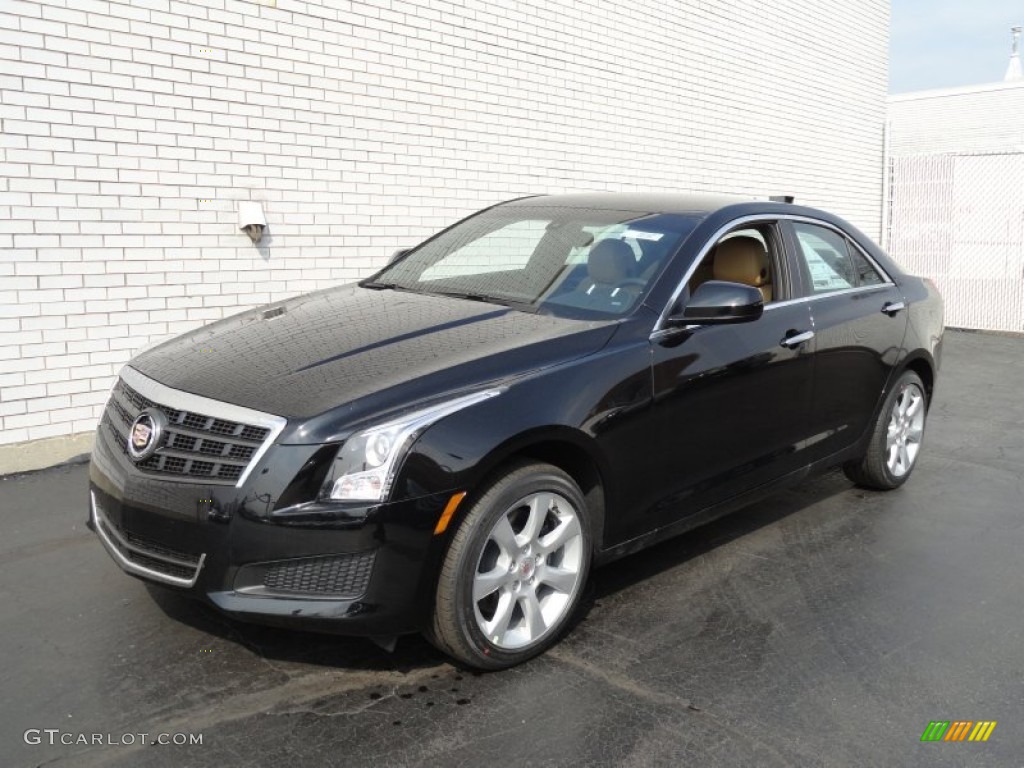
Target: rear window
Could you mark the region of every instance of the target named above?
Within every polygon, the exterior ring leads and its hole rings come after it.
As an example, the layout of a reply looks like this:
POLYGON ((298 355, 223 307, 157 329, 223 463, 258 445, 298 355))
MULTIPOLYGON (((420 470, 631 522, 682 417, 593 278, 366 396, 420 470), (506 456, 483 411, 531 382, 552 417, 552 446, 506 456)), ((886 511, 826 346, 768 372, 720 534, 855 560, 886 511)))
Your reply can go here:
POLYGON ((826 293, 858 287, 880 284, 885 280, 864 255, 841 234, 829 228, 805 223, 795 223, 794 228, 802 259, 813 294, 826 293))

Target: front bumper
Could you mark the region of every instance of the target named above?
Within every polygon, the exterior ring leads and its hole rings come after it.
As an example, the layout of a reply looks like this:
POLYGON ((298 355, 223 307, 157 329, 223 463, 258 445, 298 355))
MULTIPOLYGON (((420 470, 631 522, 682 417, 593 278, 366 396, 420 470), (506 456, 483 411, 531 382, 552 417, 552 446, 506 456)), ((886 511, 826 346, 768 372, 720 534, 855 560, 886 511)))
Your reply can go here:
POLYGON ((181 590, 240 620, 355 635, 393 635, 420 630, 429 618, 441 546, 432 531, 451 494, 446 493, 366 507, 340 505, 303 516, 273 509, 278 498, 319 446, 272 446, 255 465, 249 479, 241 486, 156 476, 138 469, 103 422, 98 432, 90 467, 89 527, 96 532, 107 552, 124 571, 146 581, 181 590))
POLYGON ((196 557, 162 548, 154 543, 141 541, 114 524, 107 516, 102 506, 96 502, 96 490, 90 489, 90 517, 87 525, 98 535, 108 552, 122 569, 131 574, 157 582, 174 586, 188 588, 194 587, 205 563, 206 553, 196 557))

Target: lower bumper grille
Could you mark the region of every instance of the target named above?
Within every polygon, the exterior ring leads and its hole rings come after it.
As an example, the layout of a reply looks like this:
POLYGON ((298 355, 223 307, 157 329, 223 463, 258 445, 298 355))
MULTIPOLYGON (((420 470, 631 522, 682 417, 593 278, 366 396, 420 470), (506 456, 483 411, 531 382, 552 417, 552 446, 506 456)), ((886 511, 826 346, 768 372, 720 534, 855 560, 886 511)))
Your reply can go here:
POLYGON ((367 591, 377 552, 371 552, 313 557, 248 565, 241 569, 236 579, 236 590, 243 593, 268 595, 297 596, 343 599, 352 599, 362 596, 367 591))
POLYGON ((359 554, 305 559, 294 563, 279 563, 269 568, 264 578, 264 586, 269 590, 283 592, 321 594, 325 593, 355 597, 364 593, 372 570, 375 552, 359 554))
POLYGON ((182 566, 130 550, 123 552, 132 562, 140 567, 155 571, 165 575, 193 583, 192 578, 196 572, 196 568, 182 566))
POLYGON ((91 499, 93 520, 98 534, 112 556, 128 572, 174 586, 190 587, 194 586, 205 561, 206 554, 197 556, 171 549, 125 531, 108 519, 93 494, 91 499))

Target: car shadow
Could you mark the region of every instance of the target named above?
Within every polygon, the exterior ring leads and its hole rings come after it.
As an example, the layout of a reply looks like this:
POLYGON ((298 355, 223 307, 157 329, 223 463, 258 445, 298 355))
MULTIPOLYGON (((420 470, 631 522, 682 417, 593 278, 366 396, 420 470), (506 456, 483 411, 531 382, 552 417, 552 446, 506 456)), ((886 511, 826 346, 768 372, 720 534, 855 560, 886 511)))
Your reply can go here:
POLYGON ((588 597, 593 601, 608 597, 707 553, 715 549, 800 512, 810 506, 842 493, 853 491, 862 494, 872 493, 854 487, 839 468, 827 473, 810 478, 789 489, 782 491, 685 533, 606 565, 594 571, 588 597))
POLYGON ((405 673, 416 669, 439 666, 448 659, 420 636, 414 635, 400 637, 392 653, 367 638, 355 637, 266 626, 241 622, 225 616, 206 604, 169 589, 146 583, 146 588, 155 603, 168 618, 208 635, 240 645, 260 657, 271 661, 368 671, 396 671, 405 673))
MULTIPOLYGON (((392 671, 405 672, 447 664, 458 666, 418 634, 400 637, 393 651, 388 651, 366 638, 350 637, 243 623, 224 616, 205 604, 163 587, 145 584, 154 602, 170 618, 205 634, 239 645, 267 660, 363 671, 392 671)), ((595 603, 774 523, 828 498, 851 490, 851 484, 839 470, 815 478, 679 536, 595 570, 577 616, 584 621, 595 603)), ((470 674, 480 675, 476 670, 463 670, 470 674)))

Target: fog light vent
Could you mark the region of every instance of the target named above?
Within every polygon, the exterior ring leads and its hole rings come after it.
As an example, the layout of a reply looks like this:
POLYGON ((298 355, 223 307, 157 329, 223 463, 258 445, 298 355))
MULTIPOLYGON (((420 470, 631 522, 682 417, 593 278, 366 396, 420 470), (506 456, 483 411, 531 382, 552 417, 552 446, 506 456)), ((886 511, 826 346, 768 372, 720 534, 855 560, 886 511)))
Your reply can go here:
POLYGON ((273 593, 301 594, 355 598, 365 593, 374 564, 375 552, 300 559, 269 564, 263 579, 263 589, 273 593))

